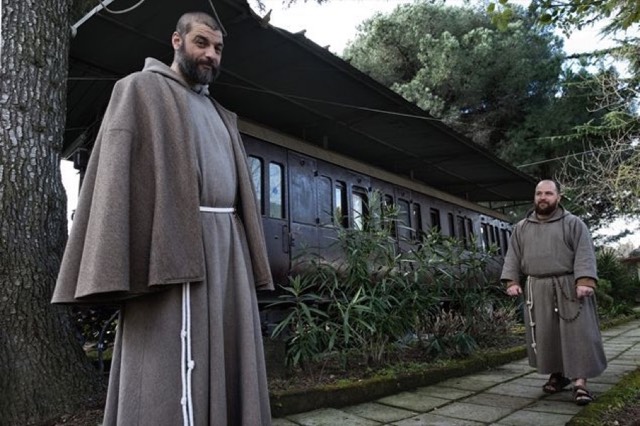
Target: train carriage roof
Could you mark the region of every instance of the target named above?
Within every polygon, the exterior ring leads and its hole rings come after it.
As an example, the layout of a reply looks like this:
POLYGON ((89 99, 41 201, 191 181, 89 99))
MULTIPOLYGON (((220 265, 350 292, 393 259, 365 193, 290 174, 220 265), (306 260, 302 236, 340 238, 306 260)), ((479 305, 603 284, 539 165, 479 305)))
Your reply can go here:
MULTIPOLYGON (((513 201, 530 200, 535 184, 534 179, 495 157, 489 152, 431 117, 427 113, 304 36, 271 26, 254 13, 245 0, 212 0, 227 31, 221 75, 211 89, 215 98, 242 118, 274 129, 305 141, 421 182, 469 201, 513 201)), ((184 12, 195 10, 210 11, 209 0, 147 0, 129 13, 111 14, 97 8, 84 17, 71 44, 65 139, 65 155, 69 155, 78 147, 91 142, 116 80, 142 68, 145 57, 154 57, 170 64, 173 54, 169 41, 177 19, 184 12)), ((139 0, 115 0, 108 5, 114 9, 124 9, 136 4, 139 0)))

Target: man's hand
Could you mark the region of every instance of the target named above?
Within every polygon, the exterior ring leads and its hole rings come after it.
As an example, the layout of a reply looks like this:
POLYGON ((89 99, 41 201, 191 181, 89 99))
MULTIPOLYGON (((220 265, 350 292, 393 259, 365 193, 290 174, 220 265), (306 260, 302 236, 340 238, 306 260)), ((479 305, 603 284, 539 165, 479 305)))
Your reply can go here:
POLYGON ((520 285, 518 284, 512 284, 514 285, 510 285, 506 290, 507 295, 514 297, 522 294, 522 289, 520 285))
POLYGON ((587 286, 577 286, 576 289, 577 296, 580 300, 581 299, 585 297, 589 297, 593 295, 595 290, 591 287, 587 286))

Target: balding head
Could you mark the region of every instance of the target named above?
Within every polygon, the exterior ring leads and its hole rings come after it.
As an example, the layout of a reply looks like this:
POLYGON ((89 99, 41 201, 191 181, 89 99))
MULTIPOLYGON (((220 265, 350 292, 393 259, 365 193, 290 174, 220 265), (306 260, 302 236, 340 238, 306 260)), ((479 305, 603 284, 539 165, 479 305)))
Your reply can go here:
POLYGON ((556 180, 550 179, 546 179, 539 181, 539 182, 536 187, 536 190, 541 184, 545 184, 545 185, 549 184, 553 185, 557 194, 560 195, 561 191, 560 184, 556 180))

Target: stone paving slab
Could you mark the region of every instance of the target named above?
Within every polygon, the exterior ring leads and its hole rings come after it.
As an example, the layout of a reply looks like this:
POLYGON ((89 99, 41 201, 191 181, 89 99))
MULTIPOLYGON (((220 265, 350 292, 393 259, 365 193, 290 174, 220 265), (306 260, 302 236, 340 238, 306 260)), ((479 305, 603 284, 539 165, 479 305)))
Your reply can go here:
POLYGON ((500 394, 510 396, 517 396, 527 398, 538 398, 544 395, 541 388, 531 386, 524 384, 513 382, 501 384, 494 387, 488 390, 487 392, 496 394, 500 394))
POLYGON ((640 338, 640 329, 636 326, 625 331, 624 333, 626 338, 640 338))
POLYGON ((366 403, 340 409, 347 413, 386 424, 397 421, 414 417, 420 413, 373 402, 371 403, 366 403))
POLYGON ((522 410, 513 413, 497 422, 496 425, 523 426, 564 426, 573 417, 572 415, 560 414, 544 413, 532 411, 522 410))
POLYGON ((482 393, 463 399, 462 402, 479 405, 494 406, 507 408, 513 411, 520 409, 532 404, 538 400, 534 399, 496 394, 486 393, 482 393))
POLYGON ((430 386, 416 389, 415 392, 420 394, 449 400, 460 399, 474 394, 474 391, 464 390, 437 385, 433 385, 435 386, 430 386))
POLYGON ((455 388, 464 390, 477 391, 483 391, 494 386, 493 384, 483 381, 474 380, 468 377, 462 377, 451 379, 446 380, 439 383, 442 386, 455 388))
POLYGON ((613 384, 617 383, 621 380, 624 375, 624 374, 607 373, 606 370, 602 375, 594 378, 589 379, 587 383, 589 384, 594 383, 604 383, 613 384))
POLYGON ((583 407, 578 406, 572 401, 555 401, 547 399, 537 401, 531 405, 526 408, 527 411, 546 412, 547 413, 562 414, 575 415, 582 410, 583 407))
POLYGON ((485 423, 478 422, 467 420, 457 419, 436 415, 431 413, 427 413, 413 418, 394 423, 392 424, 395 426, 478 426, 485 425, 485 423))
POLYGON ((528 386, 534 387, 542 390, 542 386, 547 382, 548 378, 549 377, 538 377, 538 375, 534 376, 529 375, 518 379, 518 383, 528 386))
POLYGON ((381 424, 375 421, 362 418, 336 409, 328 408, 305 413, 287 416, 287 419, 303 426, 338 426, 342 425, 357 426, 377 426, 381 424))
POLYGON ((606 383, 599 383, 589 382, 588 385, 589 389, 597 393, 603 393, 611 389, 616 384, 606 383))
POLYGON ((522 376, 527 373, 520 371, 509 369, 501 369, 497 370, 492 370, 467 376, 467 378, 474 380, 479 380, 486 381, 492 383, 498 383, 515 379, 522 376))
POLYGON ((468 420, 484 422, 494 422, 510 414, 512 410, 508 408, 499 407, 465 403, 463 402, 455 402, 451 404, 433 411, 432 414, 443 416, 456 418, 464 420, 468 420))
POLYGON ((388 405, 412 411, 423 413, 444 405, 449 403, 451 400, 437 398, 414 392, 401 392, 401 393, 379 399, 377 402, 388 405))
MULTIPOLYGON (((568 403, 574 403, 573 397, 573 393, 571 387, 569 387, 564 390, 560 392, 554 394, 546 395, 544 400, 549 401, 558 401, 568 403)), ((589 383, 589 388, 593 390, 592 386, 589 383)))

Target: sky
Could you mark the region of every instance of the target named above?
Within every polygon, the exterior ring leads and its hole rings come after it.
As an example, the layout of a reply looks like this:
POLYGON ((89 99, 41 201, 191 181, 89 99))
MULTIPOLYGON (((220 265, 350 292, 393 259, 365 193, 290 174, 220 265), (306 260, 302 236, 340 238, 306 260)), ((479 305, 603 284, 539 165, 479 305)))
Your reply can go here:
MULTIPOLYGON (((258 15, 263 16, 271 10, 269 23, 274 26, 285 29, 293 33, 306 30, 305 36, 321 46, 327 46, 331 52, 340 55, 348 43, 356 37, 358 25, 378 13, 391 13, 398 5, 412 3, 414 0, 331 0, 320 5, 314 0, 298 0, 289 7, 283 6, 283 0, 262 0, 266 10, 258 10, 257 0, 247 0, 258 15)), ((610 42, 602 38, 595 29, 589 29, 573 34, 565 43, 565 52, 570 53, 578 53, 607 47, 610 42)), ((77 202, 77 174, 69 161, 62 161, 63 182, 67 188, 69 212, 69 217, 77 202)), ((640 230, 636 230, 635 236, 623 239, 622 243, 629 241, 636 247, 640 246, 640 230)), ((626 226, 625 222, 619 222, 607 233, 611 233, 626 226)), ((447 0, 446 4, 462 4, 461 0, 447 0)), ((516 3, 522 0, 511 0, 516 3)))

